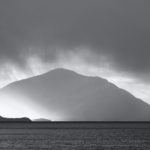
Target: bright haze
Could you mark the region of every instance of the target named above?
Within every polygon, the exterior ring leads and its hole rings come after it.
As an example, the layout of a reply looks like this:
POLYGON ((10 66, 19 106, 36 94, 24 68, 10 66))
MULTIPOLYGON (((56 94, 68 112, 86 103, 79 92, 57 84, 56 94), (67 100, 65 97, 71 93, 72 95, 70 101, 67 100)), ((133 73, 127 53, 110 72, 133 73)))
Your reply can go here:
MULTIPOLYGON (((127 0, 123 1, 117 0, 49 0, 15 0, 11 1, 7 0, 1 0, 0 3, 0 86, 1 88, 13 82, 45 73, 56 68, 65 68, 86 76, 95 76, 105 78, 110 82, 123 89, 147 103, 150 104, 150 40, 150 1, 146 0, 127 0)), ((18 111, 13 115, 21 114, 22 110, 20 107, 23 106, 31 110, 33 115, 31 116, 38 116, 37 112, 34 112, 34 108, 29 108, 31 102, 23 98, 18 104, 20 98, 15 97, 13 104, 18 111)), ((6 93, 7 99, 4 105, 7 106, 10 98, 6 93)), ((8 112, 12 113, 9 108, 6 112, 6 117, 8 112)))

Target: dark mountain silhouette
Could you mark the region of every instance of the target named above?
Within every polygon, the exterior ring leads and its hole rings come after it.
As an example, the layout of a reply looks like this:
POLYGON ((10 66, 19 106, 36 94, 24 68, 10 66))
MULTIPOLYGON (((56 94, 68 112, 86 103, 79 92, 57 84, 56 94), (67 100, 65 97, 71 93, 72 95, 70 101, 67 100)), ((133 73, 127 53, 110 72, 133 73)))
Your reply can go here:
POLYGON ((31 120, 30 119, 26 117, 20 118, 7 118, 0 116, 0 122, 31 122, 31 120))
MULTIPOLYGON (((83 76, 71 71, 64 69, 57 69, 49 72, 45 74, 13 83, 3 89, 5 91, 8 93, 15 93, 15 95, 20 94, 27 95, 42 108, 43 108, 50 114, 54 112, 62 117, 62 120, 68 121, 146 121, 150 120, 150 106, 146 103, 141 100, 136 98, 129 93, 124 90, 120 89, 116 86, 104 79, 97 77, 93 77, 83 76)), ((43 109, 38 108, 40 112, 43 109)))

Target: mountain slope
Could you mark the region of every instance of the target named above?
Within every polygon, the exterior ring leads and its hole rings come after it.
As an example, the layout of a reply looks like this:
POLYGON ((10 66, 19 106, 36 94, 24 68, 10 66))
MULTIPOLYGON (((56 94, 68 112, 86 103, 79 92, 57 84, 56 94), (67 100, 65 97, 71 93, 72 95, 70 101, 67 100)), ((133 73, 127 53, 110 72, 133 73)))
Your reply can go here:
MULTIPOLYGON (((39 107, 40 112, 40 107, 46 111, 48 115, 52 112, 62 116, 62 120, 69 121, 67 120, 77 121, 75 120, 82 121, 145 121, 150 120, 150 106, 144 102, 132 96, 132 95, 125 91, 108 82, 104 79, 96 77, 89 77, 80 75, 72 71, 67 70, 63 69, 56 69, 45 74, 28 79, 16 82, 11 84, 3 89, 2 91, 6 91, 8 93, 15 93, 15 95, 19 94, 28 95, 33 102, 37 103, 39 107)), ((36 110, 36 106, 32 108, 36 110)), ((46 118, 51 119, 52 118, 46 118)))

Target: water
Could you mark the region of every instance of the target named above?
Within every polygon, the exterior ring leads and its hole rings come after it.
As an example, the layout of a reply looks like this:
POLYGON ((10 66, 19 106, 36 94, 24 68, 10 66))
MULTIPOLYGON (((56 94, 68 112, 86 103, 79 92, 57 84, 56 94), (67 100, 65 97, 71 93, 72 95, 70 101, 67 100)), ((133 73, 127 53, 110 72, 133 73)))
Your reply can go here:
POLYGON ((99 150, 103 149, 110 150, 150 150, 150 123, 79 123, 0 123, 0 150, 99 150))

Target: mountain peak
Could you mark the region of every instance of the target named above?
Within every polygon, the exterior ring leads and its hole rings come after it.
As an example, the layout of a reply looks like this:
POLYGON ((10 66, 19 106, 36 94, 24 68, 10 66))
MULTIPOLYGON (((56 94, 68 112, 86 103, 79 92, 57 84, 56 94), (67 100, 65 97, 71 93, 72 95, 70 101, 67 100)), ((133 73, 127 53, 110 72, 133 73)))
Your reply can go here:
POLYGON ((9 86, 3 89, 4 90, 11 95, 13 93, 23 95, 27 95, 32 102, 36 104, 33 108, 35 110, 42 113, 44 109, 47 114, 44 118, 50 117, 48 119, 52 120, 77 121, 150 121, 150 106, 141 100, 136 98, 129 93, 124 90, 120 89, 106 80, 98 77, 92 77, 84 76, 69 70, 63 69, 57 69, 49 72, 45 74, 28 79, 16 82, 9 86))

